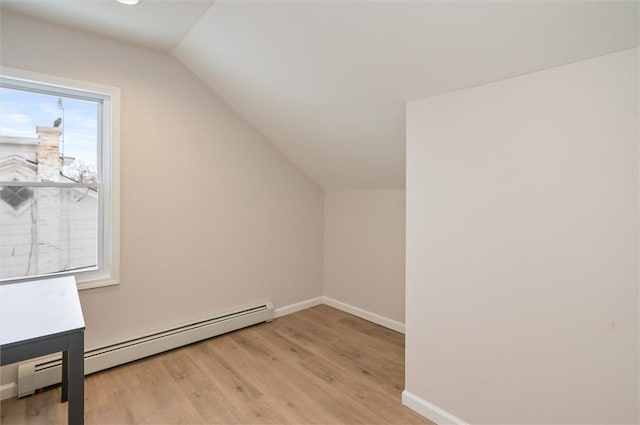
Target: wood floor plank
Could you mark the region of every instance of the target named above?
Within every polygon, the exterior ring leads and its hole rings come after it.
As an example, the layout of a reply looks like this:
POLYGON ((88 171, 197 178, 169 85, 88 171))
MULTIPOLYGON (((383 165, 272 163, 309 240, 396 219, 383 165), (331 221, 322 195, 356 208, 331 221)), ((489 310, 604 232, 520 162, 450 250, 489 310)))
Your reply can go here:
POLYGON ((311 417, 307 416, 300 423, 339 423, 347 417, 349 423, 379 423, 378 418, 369 411, 349 403, 344 397, 336 398, 335 388, 329 388, 321 381, 315 379, 300 365, 300 361, 289 357, 290 351, 284 346, 263 336, 256 333, 245 341, 243 348, 248 349, 254 359, 258 358, 263 364, 265 370, 269 370, 271 379, 281 385, 290 385, 297 399, 296 404, 303 407, 307 414, 311 414, 311 417), (267 350, 267 356, 255 357, 255 349, 251 349, 252 346, 267 350), (331 416, 323 420, 324 415, 331 416))
POLYGON ((341 335, 341 333, 331 329, 325 324, 318 323, 302 315, 297 321, 302 323, 307 333, 302 335, 296 329, 286 325, 277 329, 282 332, 290 335, 306 348, 314 350, 334 365, 339 364, 346 369, 345 372, 356 376, 360 375, 368 378, 371 385, 381 386, 392 392, 401 392, 404 386, 404 347, 396 347, 395 350, 403 352, 401 356, 396 356, 396 360, 391 360, 383 351, 372 349, 365 345, 360 345, 352 342, 353 335, 349 332, 341 339, 336 339, 334 335, 341 335), (324 344, 317 344, 318 339, 324 341, 324 344))
MULTIPOLYGON (((404 335, 395 332, 324 305, 320 305, 266 323, 247 328, 88 376, 85 381, 85 424, 325 424, 431 424, 427 420, 401 404, 401 392, 404 386, 404 335)), ((60 388, 56 387, 26 398, 5 400, 0 405, 0 421, 3 425, 66 424, 66 403, 59 403, 60 388)))

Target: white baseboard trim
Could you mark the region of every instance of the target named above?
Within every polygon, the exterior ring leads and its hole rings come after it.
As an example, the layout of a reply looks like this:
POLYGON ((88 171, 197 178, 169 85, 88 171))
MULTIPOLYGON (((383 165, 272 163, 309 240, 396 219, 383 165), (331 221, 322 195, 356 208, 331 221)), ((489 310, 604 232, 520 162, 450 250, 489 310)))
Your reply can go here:
POLYGON ((402 323, 352 305, 324 296, 320 296, 296 303, 274 309, 274 318, 280 317, 322 304, 325 304, 364 319, 404 334, 405 332, 405 325, 402 323))
POLYGON ((324 297, 320 296, 300 302, 277 308, 274 311, 274 317, 277 318, 319 305, 323 303, 323 298, 324 297))
POLYGON ((14 382, 6 384, 0 386, 0 400, 5 400, 11 398, 17 397, 17 384, 14 382))
POLYGON ((330 306, 364 319, 380 325, 400 333, 405 333, 405 325, 402 323, 385 317, 337 300, 324 296, 323 299, 323 303, 330 306))
POLYGON ((469 425, 468 423, 443 409, 425 400, 406 390, 402 391, 402 404, 439 425, 449 424, 458 425, 469 425))

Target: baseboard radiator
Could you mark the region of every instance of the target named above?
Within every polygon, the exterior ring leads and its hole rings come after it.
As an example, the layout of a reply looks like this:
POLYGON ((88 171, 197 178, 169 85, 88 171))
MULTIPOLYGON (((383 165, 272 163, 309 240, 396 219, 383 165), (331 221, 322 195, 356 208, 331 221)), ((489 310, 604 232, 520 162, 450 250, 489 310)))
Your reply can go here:
MULTIPOLYGON (((89 374, 103 370, 206 339, 256 324, 273 320, 274 312, 273 304, 270 301, 183 325, 137 338, 86 351, 84 356, 85 362, 85 374, 89 374)), ((61 382, 62 361, 60 354, 38 359, 37 361, 20 364, 18 368, 18 381, 17 385, 18 397, 22 397, 33 394, 36 390, 57 384, 61 382)))

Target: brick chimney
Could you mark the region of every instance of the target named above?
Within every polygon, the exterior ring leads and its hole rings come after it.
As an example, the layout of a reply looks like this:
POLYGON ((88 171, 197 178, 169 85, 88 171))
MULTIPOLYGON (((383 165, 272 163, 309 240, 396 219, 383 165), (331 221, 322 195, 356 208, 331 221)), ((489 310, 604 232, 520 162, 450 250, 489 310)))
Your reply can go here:
POLYGON ((61 133, 61 129, 52 127, 36 126, 36 132, 38 136, 38 141, 36 150, 37 172, 37 181, 52 181, 56 182, 60 180, 61 165, 59 141, 61 133))
MULTIPOLYGON (((37 242, 35 253, 35 274, 41 274, 59 271, 60 267, 61 219, 63 204, 61 200, 63 189, 56 187, 37 187, 34 207, 35 217, 35 231, 37 242)), ((38 138, 36 149, 36 159, 37 163, 36 180, 43 182, 60 182, 61 162, 59 144, 61 132, 60 128, 37 126, 36 131, 38 138)))

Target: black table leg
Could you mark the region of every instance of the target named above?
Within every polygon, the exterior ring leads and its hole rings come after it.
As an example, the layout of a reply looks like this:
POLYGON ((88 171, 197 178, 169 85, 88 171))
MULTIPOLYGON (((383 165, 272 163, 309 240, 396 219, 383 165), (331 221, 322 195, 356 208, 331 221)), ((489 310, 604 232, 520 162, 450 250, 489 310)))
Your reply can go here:
POLYGON ((69 359, 67 350, 62 352, 62 385, 61 398, 61 402, 65 402, 68 401, 68 363, 69 359))
POLYGON ((81 331, 69 334, 68 367, 68 425, 84 425, 84 333, 81 331))

